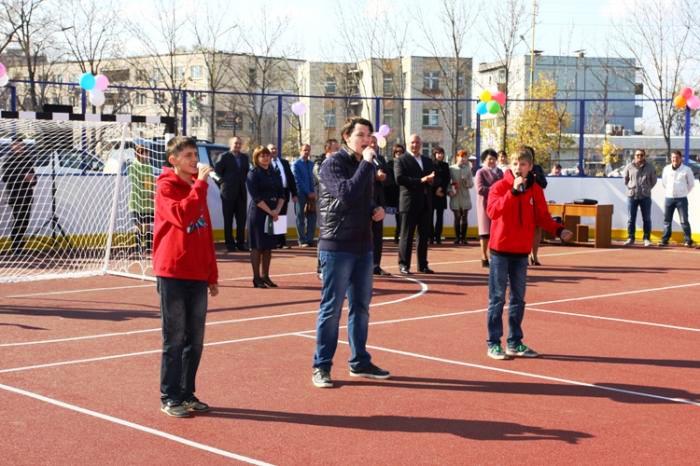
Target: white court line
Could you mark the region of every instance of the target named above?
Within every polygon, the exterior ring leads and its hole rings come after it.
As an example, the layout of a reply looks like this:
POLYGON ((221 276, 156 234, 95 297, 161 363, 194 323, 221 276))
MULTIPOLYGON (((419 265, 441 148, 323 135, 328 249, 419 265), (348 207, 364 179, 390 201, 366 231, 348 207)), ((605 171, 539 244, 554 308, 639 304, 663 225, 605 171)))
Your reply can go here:
MULTIPOLYGON (((700 403, 683 398, 674 398, 662 396, 644 392, 623 389, 573 380, 549 376, 533 373, 513 370, 442 358, 373 345, 367 345, 367 348, 379 351, 415 358, 455 365, 520 376, 525 377, 563 383, 630 395, 655 399, 690 405, 700 407, 700 403)), ((306 338, 314 339, 316 337, 300 333, 295 336, 306 338)), ((347 341, 339 340, 339 343, 350 345, 347 341)))
POLYGON ((203 451, 246 463, 261 466, 268 466, 271 464, 262 461, 191 440, 162 431, 102 413, 64 402, 29 391, 3 384, 0 384, 0 389, 19 395, 31 398, 40 401, 65 409, 96 418, 162 438, 203 451))
POLYGON ((553 314, 587 318, 610 321, 635 324, 649 326, 673 329, 676 330, 682 330, 694 332, 700 332, 700 328, 693 328, 653 322, 642 321, 625 319, 599 316, 587 314, 557 311, 534 308, 530 306, 526 306, 527 310, 536 312, 553 314))
MULTIPOLYGON (((157 328, 153 328, 130 331, 88 335, 76 337, 70 337, 54 339, 28 341, 24 342, 4 343, 0 344, 0 348, 5 347, 12 347, 67 342, 121 336, 126 336, 147 333, 161 332, 161 327, 157 328)), ((316 314, 318 309, 313 310, 253 317, 210 322, 206 322, 206 326, 220 325, 281 318, 312 314, 316 314)), ((418 279, 407 277, 397 277, 402 279, 416 283, 420 286, 420 290, 408 296, 389 301, 371 304, 370 307, 379 307, 398 303, 418 298, 428 291, 428 285, 418 279)))

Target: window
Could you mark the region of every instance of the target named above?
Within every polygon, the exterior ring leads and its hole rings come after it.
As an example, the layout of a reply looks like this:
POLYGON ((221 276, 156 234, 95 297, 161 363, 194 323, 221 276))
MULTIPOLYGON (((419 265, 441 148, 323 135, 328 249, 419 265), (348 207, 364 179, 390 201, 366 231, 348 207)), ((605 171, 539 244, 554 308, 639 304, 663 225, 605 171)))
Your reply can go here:
POLYGON ((464 91, 465 87, 465 78, 463 74, 460 74, 457 78, 457 91, 458 93, 462 93, 464 91))
POLYGON ((394 116, 393 112, 391 113, 384 113, 383 118, 383 122, 388 126, 393 129, 394 127, 394 116))
POLYGON ((146 105, 147 98, 145 93, 137 93, 135 97, 135 104, 138 105, 146 105))
POLYGON ((325 82, 324 86, 325 88, 325 94, 328 95, 335 95, 337 90, 336 81, 335 77, 331 76, 327 76, 325 82))
POLYGON ((197 115, 193 115, 190 121, 191 127, 199 127, 202 125, 202 121, 201 116, 197 115))
POLYGON ((335 109, 330 109, 325 111, 324 116, 324 127, 327 128, 335 128, 336 126, 336 114, 335 109))
POLYGON ((437 109, 423 109, 422 116, 422 127, 439 127, 439 113, 437 109))
POLYGON ((152 82, 157 83, 161 81, 161 74, 159 69, 153 69, 151 72, 151 78, 150 78, 152 82))
POLYGON ((139 81, 147 81, 148 79, 148 75, 145 69, 137 69, 136 72, 136 79, 139 81))
POLYGON ((498 83, 504 83, 506 79, 506 71, 503 69, 502 69, 498 71, 498 83))
POLYGON ((165 93, 163 92, 155 92, 154 95, 154 99, 155 103, 160 104, 165 103, 165 93))
POLYGON ((197 79, 201 79, 202 75, 202 67, 198 65, 196 65, 190 67, 190 73, 191 79, 195 80, 197 79))
POLYGON ((394 96, 394 75, 386 72, 383 76, 383 96, 394 96))
POLYGON ((255 67, 252 67, 248 69, 248 74, 249 88, 253 88, 257 86, 257 71, 255 67))
POLYGON ((180 80, 184 80, 185 78, 185 70, 183 66, 175 66, 174 69, 174 78, 180 80))
POLYGON ((460 128, 466 126, 465 121, 465 113, 466 113, 465 109, 458 109, 457 114, 457 126, 460 128))
POLYGON ((421 156, 432 157, 432 153, 435 148, 440 146, 441 145, 437 142, 423 142, 422 145, 421 152, 421 156))
POLYGON ((424 72, 424 89, 431 91, 439 91, 439 72, 436 71, 424 72))

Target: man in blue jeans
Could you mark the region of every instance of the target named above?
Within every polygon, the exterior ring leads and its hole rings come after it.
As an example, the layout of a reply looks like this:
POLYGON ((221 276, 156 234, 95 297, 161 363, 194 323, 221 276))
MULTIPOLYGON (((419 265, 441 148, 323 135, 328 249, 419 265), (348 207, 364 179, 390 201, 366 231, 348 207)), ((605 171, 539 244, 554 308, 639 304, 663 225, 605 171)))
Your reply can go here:
POLYGON ((313 246, 313 239, 315 234, 316 222, 316 194, 314 190, 313 162, 310 158, 311 147, 307 144, 303 144, 300 151, 300 158, 295 161, 292 165, 293 176, 296 183, 297 193, 297 200, 295 206, 296 223, 298 235, 298 239, 300 247, 304 247, 313 246))
POLYGON ((338 340, 340 315, 346 293, 349 301, 348 332, 351 354, 349 361, 350 376, 383 379, 389 378, 390 373, 374 365, 366 348, 373 277, 373 252, 372 223, 382 221, 384 217, 384 209, 373 204, 373 185, 375 177, 374 152, 369 146, 373 128, 371 122, 363 118, 355 117, 347 121, 340 132, 344 143, 339 151, 326 159, 321 167, 319 175, 319 211, 320 217, 319 258, 322 274, 321 302, 317 320, 316 339, 317 343, 313 363, 312 383, 319 388, 329 388, 333 386, 330 372, 338 340))
POLYGON ((665 193, 664 226, 664 232, 659 246, 667 246, 671 236, 674 211, 678 210, 680 223, 684 234, 684 246, 691 247, 694 245, 691 234, 691 229, 688 217, 688 201, 687 196, 694 186, 695 181, 692 170, 687 166, 682 164, 682 154, 677 150, 671 151, 671 163, 664 167, 662 174, 662 183, 665 193))
POLYGON ((651 232, 651 191, 657 181, 657 176, 654 168, 651 164, 646 162, 646 154, 644 149, 637 149, 634 155, 634 159, 631 163, 627 165, 623 171, 624 181, 627 188, 628 204, 628 238, 624 244, 626 246, 634 245, 635 239, 636 222, 637 208, 641 210, 643 222, 643 240, 645 248, 651 246, 650 236, 651 232))

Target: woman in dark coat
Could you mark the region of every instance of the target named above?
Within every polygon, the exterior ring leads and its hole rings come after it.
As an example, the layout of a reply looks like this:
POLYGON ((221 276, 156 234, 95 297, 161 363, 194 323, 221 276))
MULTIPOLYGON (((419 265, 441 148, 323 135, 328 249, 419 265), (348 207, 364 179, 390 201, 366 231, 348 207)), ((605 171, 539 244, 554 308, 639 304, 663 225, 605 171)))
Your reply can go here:
POLYGON ((449 165, 445 160, 445 153, 443 148, 439 147, 435 147, 432 155, 435 174, 435 177, 432 189, 432 206, 433 210, 435 221, 430 242, 432 245, 434 243, 441 244, 444 211, 447 207, 447 194, 451 181, 451 177, 449 165))
POLYGON ((258 288, 278 287, 269 277, 269 272, 271 260, 271 250, 277 247, 277 238, 273 231, 269 231, 268 220, 277 221, 284 202, 284 190, 280 175, 271 167, 271 153, 266 147, 258 146, 254 151, 252 156, 254 168, 248 173, 246 184, 247 189, 251 196, 251 201, 248 208, 248 230, 251 252, 251 263, 253 271, 253 287, 258 288))

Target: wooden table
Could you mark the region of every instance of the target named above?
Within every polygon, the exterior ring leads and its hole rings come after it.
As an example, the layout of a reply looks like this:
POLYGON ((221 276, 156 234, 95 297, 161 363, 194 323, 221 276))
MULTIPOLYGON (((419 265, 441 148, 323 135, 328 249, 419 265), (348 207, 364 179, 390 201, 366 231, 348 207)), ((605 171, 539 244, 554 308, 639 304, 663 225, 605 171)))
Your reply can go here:
MULTIPOLYGON (((611 234, 613 207, 613 204, 600 205, 602 204, 590 205, 566 203, 567 204, 548 204, 548 208, 551 215, 562 217, 565 226, 575 232, 576 230, 576 225, 580 223, 580 217, 595 217, 593 245, 597 248, 606 248, 611 246, 611 234)), ((587 242, 578 240, 575 244, 586 244, 587 242)))

